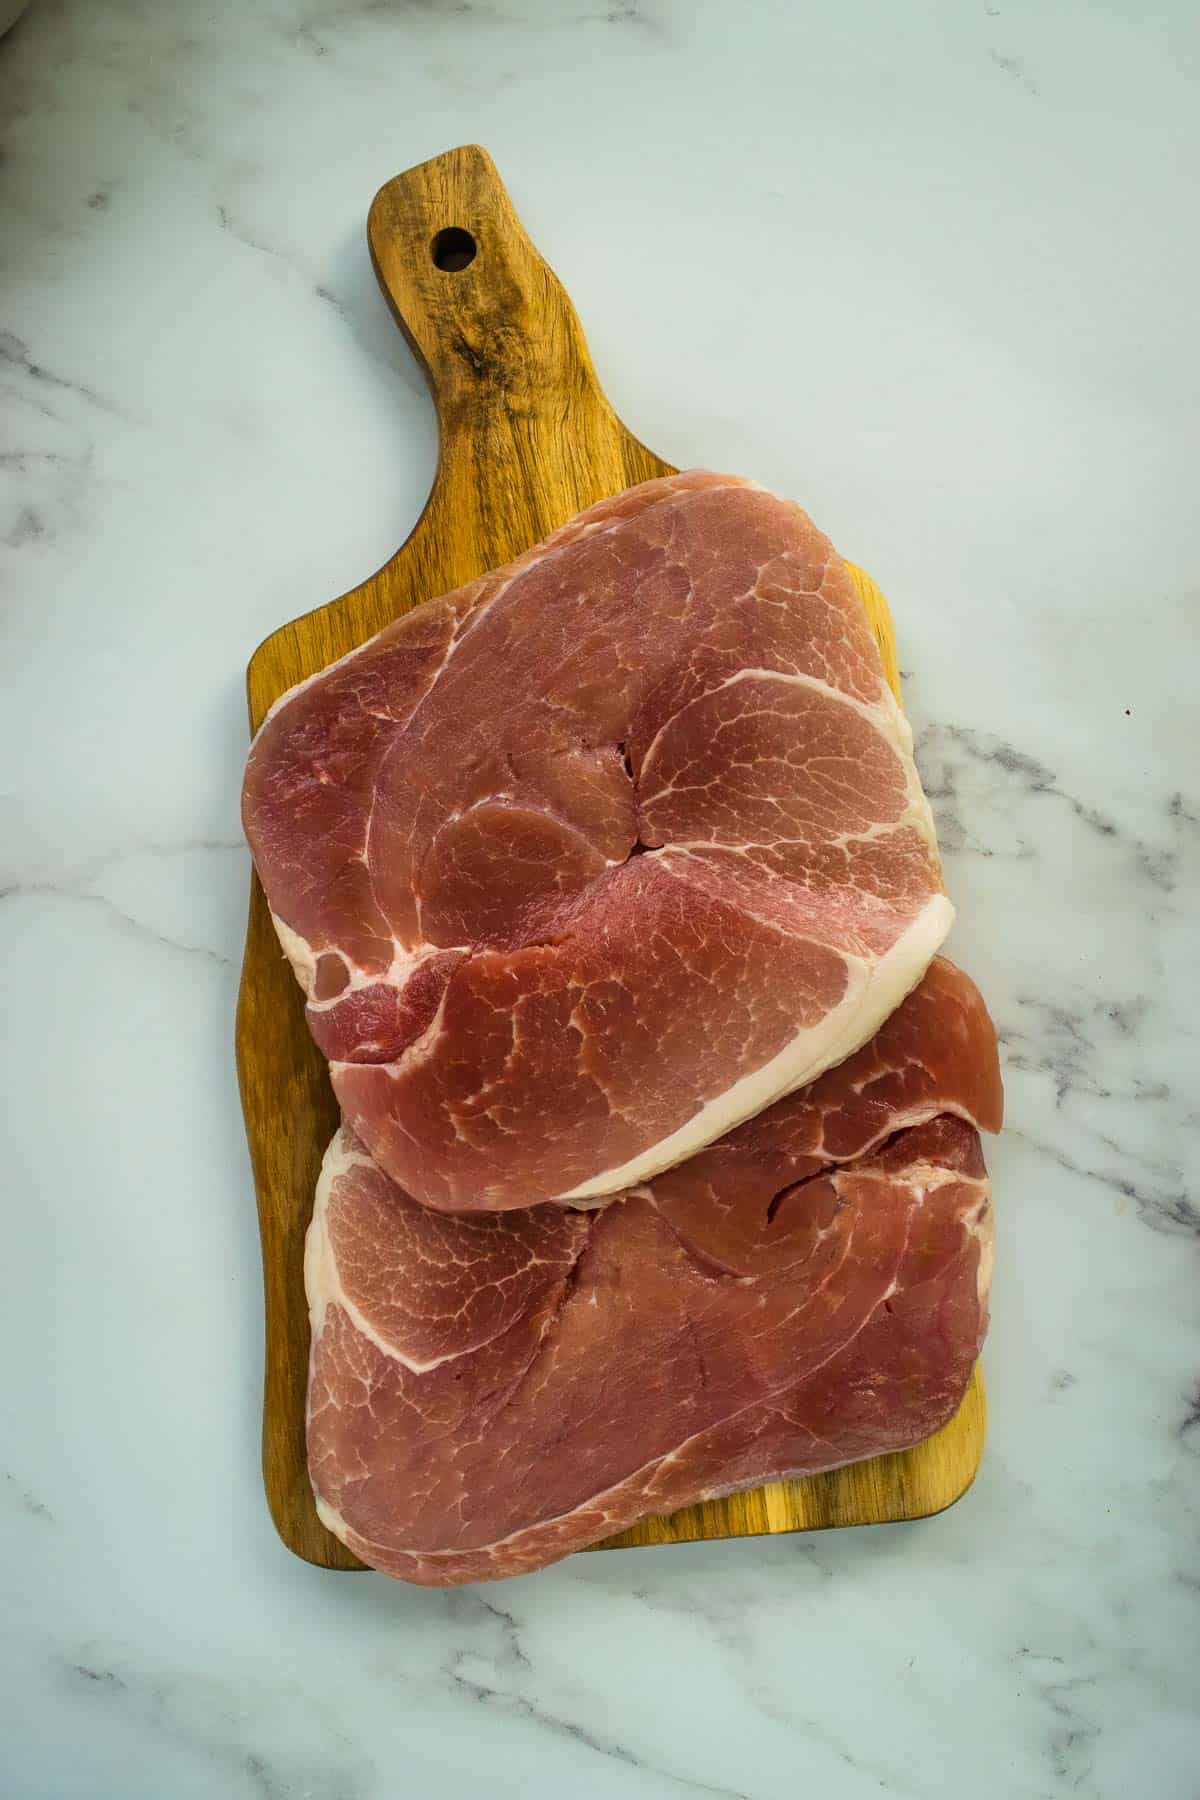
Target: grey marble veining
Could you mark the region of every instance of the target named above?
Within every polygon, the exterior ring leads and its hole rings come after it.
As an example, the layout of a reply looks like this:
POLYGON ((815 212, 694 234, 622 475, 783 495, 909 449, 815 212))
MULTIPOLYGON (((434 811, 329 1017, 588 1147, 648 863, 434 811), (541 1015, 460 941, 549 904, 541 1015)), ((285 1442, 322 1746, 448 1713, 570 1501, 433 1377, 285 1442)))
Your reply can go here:
POLYGON ((4 613, 0 851, 9 1240, 0 1467, 0 1791, 23 1800, 383 1800, 390 1795, 668 1797, 1194 1800, 1200 1763, 1200 1351, 1196 895, 1200 885, 1194 464, 1200 255, 1189 221, 1200 160, 1200 39, 1192 7, 997 0, 997 5, 547 0, 193 6, 39 0, 0 47, 0 563, 4 613), (390 554, 420 510, 437 452, 428 396, 376 289, 362 238, 367 202, 388 176, 458 142, 490 148, 534 237, 573 294, 617 410, 672 462, 733 468, 794 494, 892 596, 919 751, 960 916, 951 948, 987 992, 1003 1040, 1010 1124, 990 1155, 999 1204, 988 1454, 971 1494, 942 1518, 904 1527, 588 1556, 502 1586, 441 1595, 304 1568, 274 1540, 258 1482, 261 1303, 253 1206, 230 1051, 248 869, 237 820, 245 658, 268 630, 356 582, 390 554))

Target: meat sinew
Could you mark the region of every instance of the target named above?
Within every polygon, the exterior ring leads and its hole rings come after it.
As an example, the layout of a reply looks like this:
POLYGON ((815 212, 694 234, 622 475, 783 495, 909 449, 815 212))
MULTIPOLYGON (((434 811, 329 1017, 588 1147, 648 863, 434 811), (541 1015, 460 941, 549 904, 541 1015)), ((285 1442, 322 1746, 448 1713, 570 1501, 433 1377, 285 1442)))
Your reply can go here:
POLYGON ((411 1582, 445 1584, 509 1576, 543 1565, 644 1517, 782 1476, 812 1473, 915 1443, 942 1426, 960 1403, 986 1328, 990 1249, 990 1197, 977 1129, 999 1129, 1002 1102, 994 1032, 980 996, 965 976, 941 958, 865 1049, 682 1165, 593 1212, 554 1206, 454 1218, 421 1208, 381 1171, 349 1128, 341 1131, 327 1154, 305 1260, 313 1333, 308 1420, 309 1463, 321 1518, 366 1563, 411 1582))
MULTIPOLYGON (((736 478, 696 472, 641 485, 585 512, 515 563, 412 613, 278 702, 254 742, 245 781, 244 822, 282 943, 306 992, 311 1030, 327 1056, 346 1121, 383 1170, 426 1206, 461 1211, 593 1202, 666 1170, 863 1045, 921 977, 951 923, 930 815, 911 756, 911 733, 888 687, 860 601, 833 547, 798 508, 736 478)), ((576 1220, 560 1223, 564 1243, 585 1234, 589 1268, 620 1233, 663 1228, 652 1206, 629 1203, 590 1233, 576 1220)))

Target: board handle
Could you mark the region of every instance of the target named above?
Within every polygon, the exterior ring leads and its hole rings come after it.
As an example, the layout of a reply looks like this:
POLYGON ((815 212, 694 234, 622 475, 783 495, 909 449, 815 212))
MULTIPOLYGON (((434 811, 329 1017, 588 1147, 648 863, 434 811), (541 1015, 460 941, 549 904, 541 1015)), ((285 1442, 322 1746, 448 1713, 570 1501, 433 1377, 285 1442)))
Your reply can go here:
POLYGON ((473 145, 456 149, 394 177, 376 195, 368 219, 368 243, 379 282, 432 390, 439 421, 439 462, 430 498, 407 546, 380 577, 393 611, 509 561, 515 544, 528 548, 587 505, 634 484, 674 470, 640 443, 618 419, 600 387, 576 313, 558 279, 530 243, 487 151, 473 145), (421 584, 411 598, 402 593, 402 579, 421 584))
POLYGON ((564 289, 527 237, 489 154, 477 145, 457 148, 396 176, 377 193, 368 218, 368 242, 377 277, 401 328, 429 379, 445 440, 450 431, 478 434, 479 423, 500 415, 514 424, 563 425, 576 406, 606 407, 579 322, 564 289))

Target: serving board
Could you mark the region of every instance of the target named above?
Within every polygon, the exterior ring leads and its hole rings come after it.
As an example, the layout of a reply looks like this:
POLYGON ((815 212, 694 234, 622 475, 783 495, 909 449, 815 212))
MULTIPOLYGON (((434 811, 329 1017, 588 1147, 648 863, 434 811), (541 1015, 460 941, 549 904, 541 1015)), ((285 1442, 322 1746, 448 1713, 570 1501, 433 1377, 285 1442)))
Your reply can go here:
MULTIPOLYGON (((433 392, 440 432, 439 460, 430 498, 406 542, 378 573, 340 598, 274 632, 253 654, 246 678, 252 732, 281 693, 367 639, 397 616, 510 560, 583 508, 636 482, 676 472, 623 427, 600 388, 575 312, 558 280, 528 241, 487 152, 473 145, 450 152, 392 179, 377 195, 369 214, 368 241, 378 280, 433 392)), ((319 1523, 307 1474, 303 1421, 309 1332, 302 1271, 303 1245, 322 1155, 339 1122, 325 1063, 306 1030, 301 992, 280 952, 260 885, 254 878, 237 1021, 238 1071, 258 1202, 266 1301, 263 1469, 270 1512, 284 1544, 310 1563, 344 1570, 364 1566, 319 1523)), ((640 1523, 608 1541, 611 1546, 686 1541, 918 1518, 941 1511, 964 1493, 977 1470, 985 1433, 985 1396, 978 1368, 959 1413, 941 1432, 918 1447, 803 1480, 782 1482, 640 1523)), ((893 687, 900 693, 894 635, 887 603, 871 579, 851 564, 893 687)))

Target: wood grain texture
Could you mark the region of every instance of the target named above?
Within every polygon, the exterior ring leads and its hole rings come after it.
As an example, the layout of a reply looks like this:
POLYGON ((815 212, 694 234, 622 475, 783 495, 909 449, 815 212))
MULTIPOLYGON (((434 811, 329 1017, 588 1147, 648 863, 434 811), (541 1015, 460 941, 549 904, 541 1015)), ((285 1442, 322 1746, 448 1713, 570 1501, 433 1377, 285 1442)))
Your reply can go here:
MULTIPOLYGON (((585 506, 637 482, 675 471, 627 432, 601 392, 577 317, 559 282, 528 241, 487 153, 473 145, 450 152, 394 179, 377 194, 369 216, 368 241, 379 281, 432 389, 440 432, 439 462, 429 500, 405 544, 378 573, 344 596, 274 632, 255 652, 246 675, 252 732, 281 693, 355 647, 402 613, 513 558, 585 506)), ((363 1567, 317 1519, 305 1461, 304 1412, 309 1333, 302 1272, 303 1244, 322 1155, 339 1122, 325 1064, 306 1031, 301 993, 279 949, 261 888, 254 879, 237 1022, 238 1071, 258 1202, 266 1304, 263 1471, 270 1511, 283 1542, 308 1562, 343 1570, 363 1567)), ((986 1425, 982 1383, 977 1370, 963 1407, 944 1430, 918 1448, 803 1481, 780 1483, 643 1523, 611 1540, 614 1545, 669 1542, 921 1517, 942 1510, 966 1491, 978 1465, 986 1425)), ((867 576, 852 568, 897 693, 895 641, 886 600, 867 576)))

